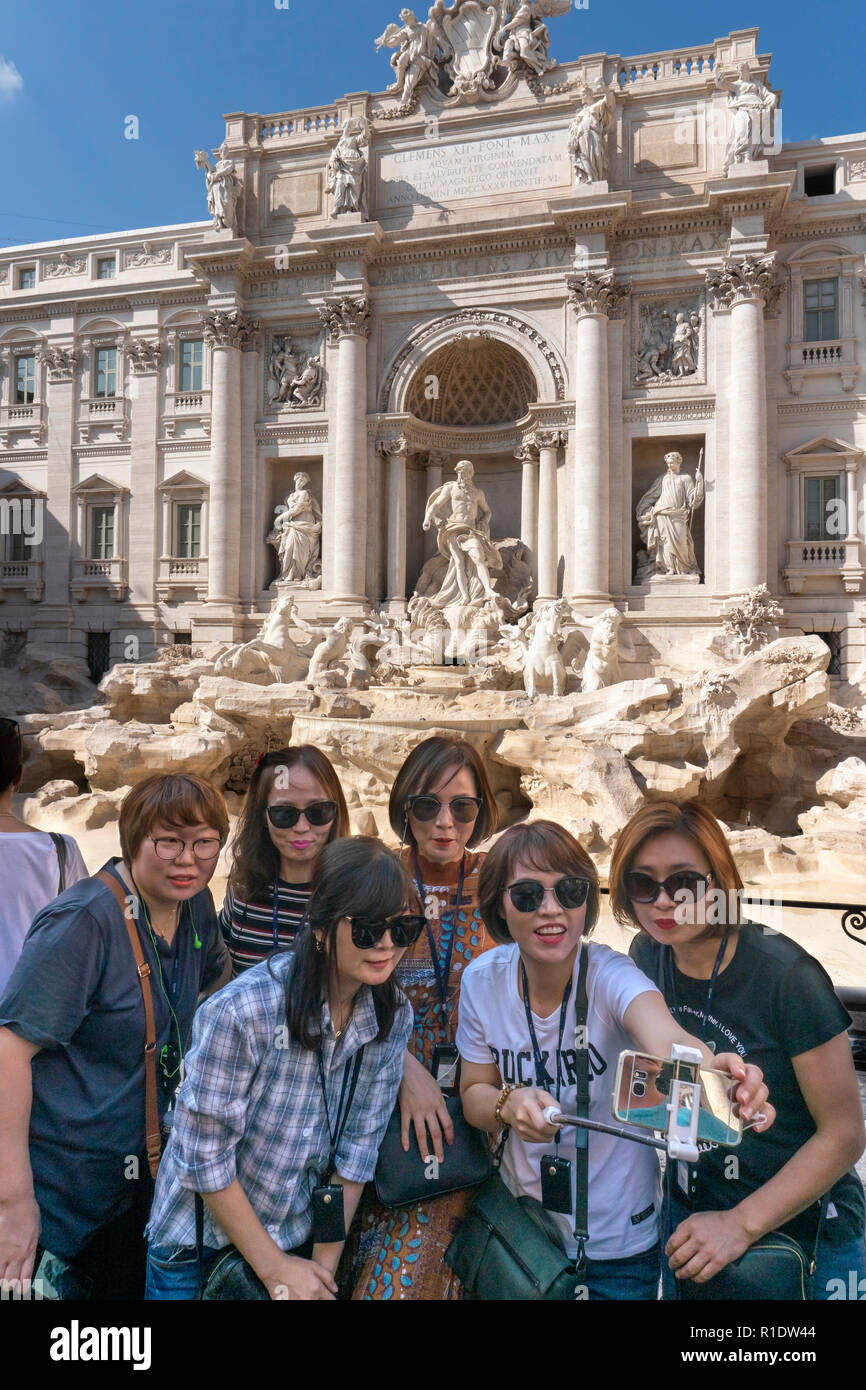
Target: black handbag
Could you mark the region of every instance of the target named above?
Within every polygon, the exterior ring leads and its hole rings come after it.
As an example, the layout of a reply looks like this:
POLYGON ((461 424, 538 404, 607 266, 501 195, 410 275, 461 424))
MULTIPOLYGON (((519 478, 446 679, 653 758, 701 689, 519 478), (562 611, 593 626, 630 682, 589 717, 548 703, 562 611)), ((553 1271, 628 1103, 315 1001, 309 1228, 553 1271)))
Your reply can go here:
POLYGON ((432 1174, 430 1159, 419 1152, 414 1126, 410 1128, 410 1147, 408 1153, 403 1150, 401 1132, 401 1114, 398 1106, 390 1118, 380 1150, 374 1178, 377 1198, 385 1206, 394 1208, 422 1203, 446 1194, 480 1185, 492 1174, 494 1165, 486 1136, 468 1123, 463 1114, 460 1097, 445 1097, 445 1103, 455 1131, 453 1144, 444 1144, 444 1157, 442 1163, 436 1163, 432 1174))
POLYGON ((821 1199, 818 1225, 811 1260, 798 1241, 780 1231, 769 1232, 751 1245, 738 1260, 733 1261, 712 1278, 703 1283, 685 1279, 677 1281, 678 1298, 683 1301, 810 1301, 813 1297, 813 1278, 827 1204, 827 1197, 821 1199))
MULTIPOLYGON (((471 1297, 486 1301, 577 1300, 586 1279, 585 1243, 588 1238, 588 1136, 586 1130, 576 1129, 576 1185, 574 1231, 577 1242, 577 1258, 572 1261, 561 1244, 559 1227, 536 1199, 529 1196, 515 1197, 496 1172, 484 1183, 443 1258, 471 1297)), ((582 1118, 589 1118, 589 1083, 586 976, 589 952, 581 944, 575 1010, 576 1084, 576 1114, 582 1118)))

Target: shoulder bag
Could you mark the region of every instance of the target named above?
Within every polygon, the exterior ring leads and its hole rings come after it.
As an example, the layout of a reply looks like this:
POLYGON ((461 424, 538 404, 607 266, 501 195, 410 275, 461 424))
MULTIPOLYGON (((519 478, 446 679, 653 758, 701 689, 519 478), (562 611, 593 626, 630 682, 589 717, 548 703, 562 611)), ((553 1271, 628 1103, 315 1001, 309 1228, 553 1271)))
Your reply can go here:
POLYGON ((444 1099, 454 1130, 453 1144, 444 1144, 444 1159, 437 1167, 435 1176, 428 1176, 430 1164, 427 1157, 420 1154, 414 1129, 410 1126, 410 1147, 408 1153, 402 1148, 401 1115, 399 1106, 391 1116, 381 1145, 374 1179, 377 1198, 384 1206, 396 1208, 425 1202, 437 1197, 480 1185, 492 1174, 494 1165, 487 1138, 483 1132, 470 1125, 464 1116, 459 1096, 451 1096, 444 1099))
POLYGON ((818 1226, 810 1259, 797 1240, 778 1230, 769 1232, 751 1245, 738 1260, 733 1261, 704 1284, 685 1279, 677 1281, 678 1299, 685 1301, 810 1301, 813 1297, 813 1279, 828 1200, 826 1196, 821 1199, 818 1226))
MULTIPOLYGON (((562 1246, 558 1225, 536 1199, 527 1195, 516 1198, 496 1172, 484 1183, 443 1258, 471 1297, 485 1301, 575 1300, 586 1279, 585 1243, 588 1237, 588 1132, 576 1128, 576 1186, 574 1228, 578 1253, 574 1261, 562 1246)), ((589 1118, 589 1085, 586 976, 589 951, 581 943, 575 1011, 577 1072, 576 1087, 576 1113, 580 1118, 589 1118)))

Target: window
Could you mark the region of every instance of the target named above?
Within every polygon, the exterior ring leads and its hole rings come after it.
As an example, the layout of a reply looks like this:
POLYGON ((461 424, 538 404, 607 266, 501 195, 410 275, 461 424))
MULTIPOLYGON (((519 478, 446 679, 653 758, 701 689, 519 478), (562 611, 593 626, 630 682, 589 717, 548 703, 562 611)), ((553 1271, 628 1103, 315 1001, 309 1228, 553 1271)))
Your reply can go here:
POLYGON ((115 508, 111 506, 94 506, 91 510, 91 532, 90 559, 107 560, 114 558, 115 550, 115 508))
POLYGON ((835 193, 835 184, 836 164, 812 167, 804 170, 804 192, 807 197, 813 197, 831 195, 835 193))
POLYGON ((181 353, 181 370, 180 391, 198 391, 202 389, 203 383, 203 339, 194 339, 183 341, 181 353))
POLYGON ((97 258, 96 273, 96 278, 100 280, 115 279, 116 269, 116 264, 115 257, 111 257, 97 258))
POLYGON ((34 289, 36 286, 36 271, 35 267, 21 267, 18 272, 18 288, 23 290, 34 289))
POLYGON ((16 358, 15 381, 15 404, 31 404, 35 400, 36 360, 34 355, 21 355, 16 358))
POLYGON ((841 676, 841 633, 837 632, 818 631, 815 635, 821 638, 831 651, 830 659, 827 669, 827 676, 841 676))
POLYGON ((835 540, 846 534, 846 529, 840 476, 805 477, 805 539, 810 541, 819 540, 835 540))
POLYGON ((188 559, 201 557, 201 515, 202 509, 200 503, 178 504, 177 513, 177 557, 188 559))
POLYGON ((838 277, 825 279, 804 281, 804 306, 805 312, 804 339, 808 342, 833 340, 838 338, 838 277))
POLYGON ((27 562, 34 558, 34 547, 25 545, 25 537, 22 530, 13 530, 3 537, 3 559, 7 562, 27 562))
POLYGON ((96 360, 96 389, 94 393, 96 397, 116 397, 116 391, 117 350, 113 348, 97 349, 96 360))
POLYGON ((87 660, 90 677, 94 684, 98 684, 110 667, 110 632, 87 632, 87 660))
POLYGON ((178 646, 191 646, 192 640, 192 635, 191 631, 175 631, 173 634, 173 645, 178 646))

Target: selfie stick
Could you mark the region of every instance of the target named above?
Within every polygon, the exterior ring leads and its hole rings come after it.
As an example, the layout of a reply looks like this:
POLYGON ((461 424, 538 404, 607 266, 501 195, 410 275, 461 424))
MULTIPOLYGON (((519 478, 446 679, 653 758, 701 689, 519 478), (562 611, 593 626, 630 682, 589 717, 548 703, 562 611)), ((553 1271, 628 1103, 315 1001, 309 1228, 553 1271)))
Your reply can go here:
MULTIPOLYGON (((582 1128, 610 1134, 666 1151, 670 1158, 694 1162, 698 1159, 697 1136, 701 1090, 700 1083, 689 1078, 681 1080, 677 1066, 666 1108, 668 1112, 668 1127, 664 1140, 636 1134, 631 1130, 562 1114, 555 1105, 547 1107, 543 1113, 546 1123, 556 1125, 573 1125, 582 1128), (685 1123, 681 1116, 688 1116, 685 1123)), ((703 1055, 696 1049, 675 1043, 670 1050, 673 1062, 699 1066, 703 1055)))

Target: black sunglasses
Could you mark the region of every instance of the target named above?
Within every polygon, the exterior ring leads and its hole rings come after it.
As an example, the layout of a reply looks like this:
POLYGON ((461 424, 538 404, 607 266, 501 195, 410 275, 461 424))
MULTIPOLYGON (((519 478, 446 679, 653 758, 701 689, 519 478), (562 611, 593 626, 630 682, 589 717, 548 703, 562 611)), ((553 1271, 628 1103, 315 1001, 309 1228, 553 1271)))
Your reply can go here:
MULTIPOLYGON (((506 890, 515 909, 524 915, 535 912, 540 908, 544 900, 546 890, 544 885, 537 880, 525 879, 508 886, 506 890)), ((575 909, 580 907, 586 902, 590 885, 588 880, 577 876, 564 876, 555 883, 552 890, 561 907, 565 909, 575 909)))
POLYGON ((678 896, 681 904, 703 900, 710 875, 701 874, 694 871, 681 871, 670 875, 661 882, 642 872, 633 871, 625 875, 626 893, 631 900, 643 904, 654 904, 663 888, 671 901, 676 901, 678 896))
POLYGON ((390 932, 392 942, 395 948, 404 948, 416 942, 427 921, 422 915, 407 914, 388 919, 351 918, 351 933, 353 945, 360 950, 372 949, 380 942, 386 931, 390 932))
POLYGON ((477 817, 483 804, 481 797, 457 796, 445 804, 433 794, 419 794, 407 798, 406 808, 413 817, 421 822, 429 822, 435 819, 444 805, 448 806, 455 822, 465 824, 473 822, 477 817))
POLYGON ((302 814, 305 816, 310 826, 321 827, 334 821, 338 813, 338 806, 332 800, 312 802, 302 809, 286 803, 280 803, 266 807, 268 818, 274 827, 280 829, 289 829, 297 824, 302 814))

